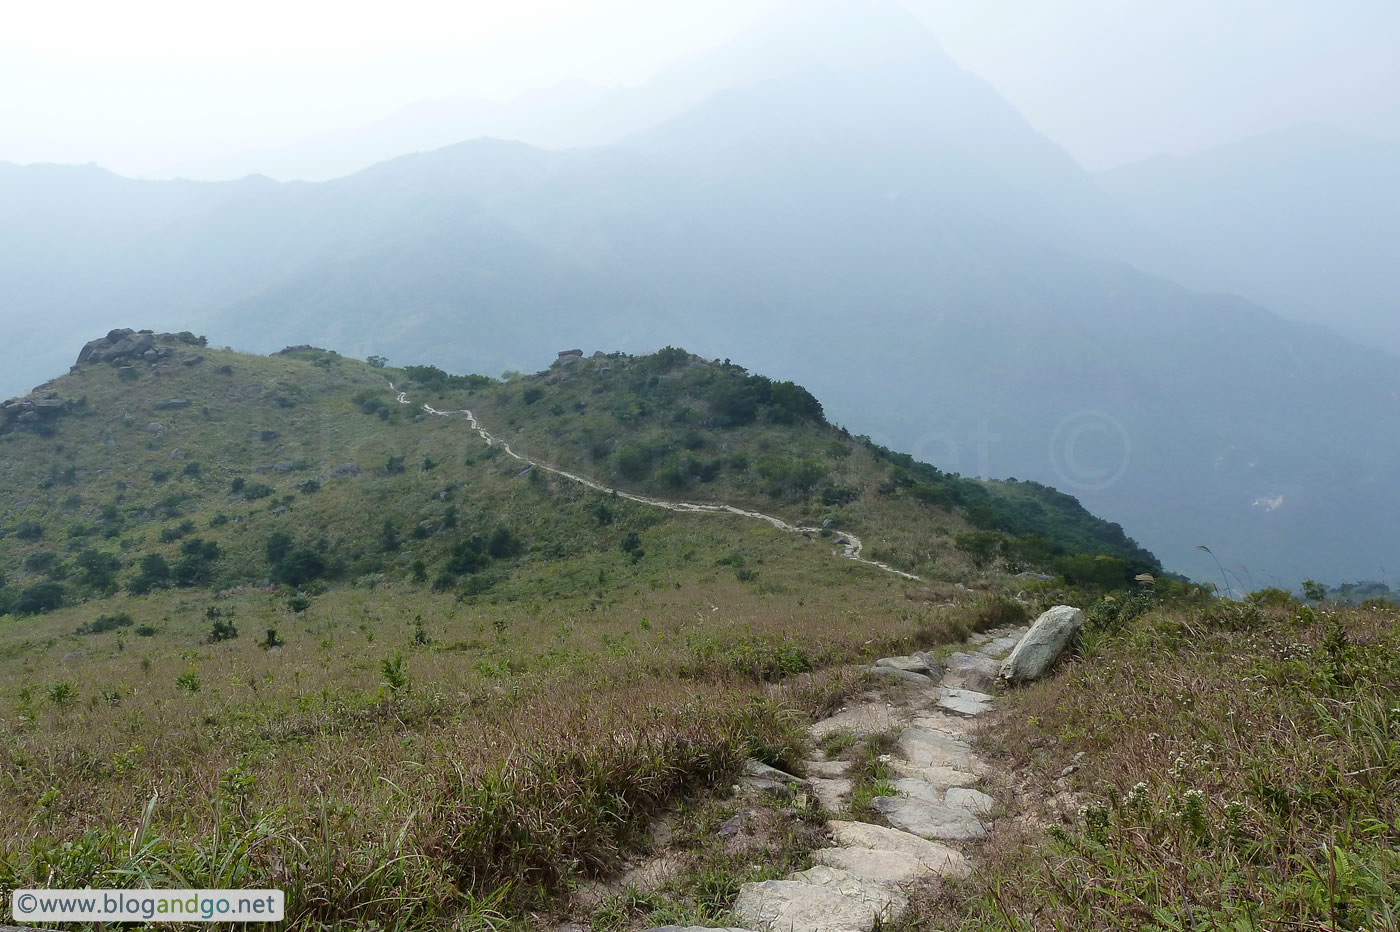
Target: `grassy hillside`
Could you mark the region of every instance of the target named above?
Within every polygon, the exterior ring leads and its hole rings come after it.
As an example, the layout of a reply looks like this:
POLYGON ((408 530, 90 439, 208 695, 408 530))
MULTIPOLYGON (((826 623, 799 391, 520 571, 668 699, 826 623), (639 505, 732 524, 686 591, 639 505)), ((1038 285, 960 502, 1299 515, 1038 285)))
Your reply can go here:
POLYGON ((1070 500, 1028 484, 981 483, 943 475, 830 427, 807 392, 675 352, 562 363, 543 375, 499 380, 387 368, 308 348, 262 358, 206 348, 192 335, 154 335, 155 358, 87 363, 5 408, 0 436, 0 548, 4 577, 0 658, 0 891, 23 885, 237 886, 246 878, 288 890, 293 928, 336 928, 352 920, 399 928, 476 928, 496 914, 524 916, 576 881, 613 865, 654 810, 726 778, 746 755, 781 763, 796 753, 797 728, 855 687, 843 664, 950 641, 972 629, 1022 618, 1029 608, 1000 594, 1014 586, 1033 607, 1058 597, 1064 581, 1013 580, 1023 568, 1101 571, 1108 584, 1156 562, 1070 500), (675 513, 591 490, 489 447, 461 418, 425 414, 422 401, 442 410, 467 407, 518 451, 664 498, 731 501, 826 531, 804 537, 740 515, 675 513), (917 571, 918 583, 839 556, 842 528, 863 538, 868 554, 917 571), (390 380, 415 403, 399 404, 390 380))
POLYGON ((979 875, 933 896, 896 928, 903 932, 926 930, 1084 929, 1395 930, 1400 923, 1400 631, 1393 606, 1307 606, 1274 589, 1237 604, 1212 601, 1161 606, 1131 619, 1095 616, 1075 660, 1058 676, 1017 694, 1002 726, 988 732, 996 769, 1008 772, 998 793, 1025 805, 1027 817, 984 847, 979 875))
POLYGON ((1111 560, 1120 577, 1162 569, 1154 557, 1124 535, 1122 528, 1088 514, 1073 498, 1033 482, 967 480, 884 448, 826 422, 821 403, 801 386, 752 374, 728 361, 707 361, 672 347, 647 357, 595 354, 590 359, 562 357, 548 370, 501 384, 466 385, 422 367, 409 370, 433 396, 432 406, 463 405, 520 452, 613 485, 662 497, 715 501, 781 512, 807 523, 847 529, 867 539, 868 555, 932 578, 966 571, 966 561, 945 560, 951 537, 963 533, 962 550, 1004 554, 1013 566, 1073 570, 1068 556, 1085 553, 1111 560), (968 530, 986 535, 972 542, 968 530))
POLYGON ((597 357, 506 382, 427 369, 388 370, 315 349, 257 358, 178 343, 179 351, 162 365, 123 367, 84 364, 24 404, 10 406, 1 440, 0 501, 6 508, 0 539, 6 578, 0 609, 26 613, 123 591, 136 594, 167 587, 216 590, 273 582, 301 588, 403 579, 470 597, 495 589, 505 596, 576 594, 607 575, 613 558, 599 557, 654 524, 648 568, 684 560, 685 546, 670 539, 675 517, 617 501, 516 461, 482 442, 462 420, 424 415, 418 403, 474 409, 481 422, 521 453, 624 487, 668 498, 728 502, 863 536, 868 555, 931 579, 961 579, 973 563, 1084 575, 1083 553, 1107 583, 1161 568, 1117 528, 1086 513, 1073 499, 1036 484, 965 481, 827 425, 819 402, 803 389, 668 349, 651 357, 597 357), (397 404, 391 379, 416 403, 397 404))

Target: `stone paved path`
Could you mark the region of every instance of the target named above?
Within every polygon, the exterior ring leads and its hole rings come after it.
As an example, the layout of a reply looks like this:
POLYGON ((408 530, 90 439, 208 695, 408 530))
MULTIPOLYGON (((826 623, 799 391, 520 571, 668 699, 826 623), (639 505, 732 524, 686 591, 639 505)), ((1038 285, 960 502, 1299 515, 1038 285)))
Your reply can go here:
MULTIPOLYGON (((743 885, 733 908, 747 932, 868 932, 906 910, 912 887, 938 877, 966 877, 972 867, 958 845, 984 836, 997 800, 973 787, 986 769, 969 743, 967 726, 994 706, 995 696, 965 687, 967 672, 984 668, 1012 651, 1026 628, 973 636, 969 661, 950 665, 950 671, 921 657, 885 658, 876 669, 897 669, 914 677, 903 701, 893 704, 878 698, 857 703, 810 727, 814 741, 844 729, 862 737, 897 730, 899 743, 889 762, 898 796, 877 797, 871 803, 890 826, 838 819, 826 823, 833 844, 812 853, 813 867, 781 879, 743 885)), ((788 780, 807 783, 825 810, 843 810, 852 783, 845 777, 848 761, 806 761, 807 780, 787 776, 788 780)), ((701 932, 672 926, 649 932, 701 932)), ((750 777, 770 779, 775 775, 765 770, 750 777)))
MULTIPOLYGON (((459 417, 465 420, 472 430, 490 446, 498 446, 511 458, 559 477, 609 495, 673 512, 699 514, 730 514, 764 521, 779 530, 815 538, 822 534, 822 528, 790 524, 782 519, 755 511, 746 510, 722 503, 696 503, 652 498, 608 487, 589 478, 564 470, 532 457, 516 452, 507 441, 493 435, 480 425, 472 411, 465 409, 454 411, 442 411, 422 403, 421 410, 426 414, 439 417, 459 417)), ((845 558, 911 581, 921 581, 920 577, 863 556, 863 542, 846 530, 835 530, 832 537, 845 558)), ((397 389, 392 381, 389 386, 399 404, 412 405, 405 392, 397 389)))

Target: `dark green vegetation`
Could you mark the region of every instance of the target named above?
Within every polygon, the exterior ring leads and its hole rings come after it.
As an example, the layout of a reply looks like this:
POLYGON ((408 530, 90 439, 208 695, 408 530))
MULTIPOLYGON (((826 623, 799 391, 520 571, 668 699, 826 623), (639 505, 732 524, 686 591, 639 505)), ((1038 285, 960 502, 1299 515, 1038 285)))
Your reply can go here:
POLYGON ((511 439, 515 450, 607 482, 663 497, 722 501, 761 510, 788 504, 809 523, 849 529, 866 540, 866 556, 938 578, 936 552, 948 545, 949 528, 974 529, 953 539, 953 549, 988 563, 998 556, 1018 570, 1055 567, 1075 573, 1069 558, 1077 554, 1097 564, 1104 580, 1112 587, 1141 572, 1159 572, 1157 560, 1125 536, 1121 527, 1090 515, 1071 497, 1032 482, 985 482, 950 474, 827 424, 820 402, 798 385, 770 380, 727 362, 709 362, 669 347, 644 359, 600 354, 485 392, 437 396, 442 402, 469 406, 490 430, 511 439), (930 535, 923 523, 931 519, 943 525, 930 535))
POLYGON ((1400 625, 1393 608, 1312 607, 1268 594, 1243 604, 1188 602, 1148 608, 1135 617, 1097 613, 1076 661, 1061 675, 1019 695, 1014 714, 992 738, 1004 764, 1017 768, 1033 795, 1048 800, 1066 784, 1056 780, 1070 762, 1080 766, 1069 784, 1083 807, 1048 834, 1008 832, 986 851, 982 876, 939 897, 901 928, 974 930, 1045 929, 1257 930, 1295 928, 1375 931, 1400 929, 1400 625))
POLYGON ((1141 572, 1161 571, 1154 558, 1071 498, 1037 484, 984 482, 951 475, 828 425, 819 402, 803 388, 669 349, 649 357, 601 356, 507 382, 449 375, 433 368, 383 369, 309 347, 263 359, 204 350, 202 366, 143 369, 134 382, 107 366, 84 365, 46 390, 62 415, 16 422, 1 438, 10 519, 0 540, 7 562, 0 612, 31 614, 109 595, 276 584, 302 589, 406 578, 471 597, 499 588, 513 598, 510 581, 521 563, 568 564, 541 595, 585 591, 609 573, 595 545, 624 550, 632 561, 673 559, 646 541, 649 526, 668 521, 665 513, 613 499, 524 465, 480 441, 463 420, 434 417, 395 401, 388 379, 438 407, 468 406, 517 449, 608 482, 663 497, 726 501, 826 527, 832 540, 845 528, 866 540, 866 555, 934 579, 957 577, 968 563, 1060 572, 1073 582, 1114 586, 1141 572), (160 409, 173 396, 185 404, 160 409))
MULTIPOLYGON (((614 868, 655 811, 726 782, 744 756, 780 761, 796 751, 800 725, 858 686, 839 666, 927 646, 1006 617, 1010 571, 1085 556, 1117 574, 1157 563, 1072 501, 1032 486, 965 480, 914 464, 828 424, 816 399, 799 387, 670 350, 651 356, 583 359, 505 381, 364 363, 308 346, 263 358, 210 349, 170 335, 167 356, 125 367, 86 362, 24 401, 57 401, 58 417, 17 419, 0 437, 0 541, 5 599, 0 636, 0 891, 19 885, 277 886, 288 890, 293 928, 339 928, 354 920, 398 928, 481 928, 526 918, 576 883, 614 868), (666 499, 727 500, 823 530, 805 537, 738 514, 680 514, 592 490, 487 446, 460 417, 429 416, 418 405, 471 408, 496 435, 552 463, 666 499), (858 533, 869 555, 918 571, 918 583, 840 557, 842 534, 858 533), (969 554, 965 534, 991 534, 991 553, 969 554), (389 379, 416 402, 397 403, 389 379)), ((728 886, 684 908, 715 916, 728 886)))

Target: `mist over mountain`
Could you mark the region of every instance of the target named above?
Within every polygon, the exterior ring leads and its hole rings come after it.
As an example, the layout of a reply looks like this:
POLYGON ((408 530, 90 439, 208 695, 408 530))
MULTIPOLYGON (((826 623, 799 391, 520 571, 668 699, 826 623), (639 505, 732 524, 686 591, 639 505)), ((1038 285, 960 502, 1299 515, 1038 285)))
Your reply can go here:
POLYGON ((180 165, 175 174, 193 179, 226 180, 257 173, 281 180, 330 180, 407 153, 422 152, 481 137, 520 141, 551 150, 605 145, 650 128, 697 107, 724 90, 754 85, 812 68, 872 66, 893 56, 921 53, 936 45, 933 38, 907 10, 892 3, 843 0, 805 0, 802 6, 763 18, 752 28, 724 44, 672 64, 638 87, 606 87, 576 80, 504 101, 451 97, 417 102, 372 123, 310 138, 283 149, 250 152, 236 158, 180 165))
MULTIPOLYGON (((1133 193, 1135 171, 1094 179, 981 81, 957 67, 915 23, 891 7, 863 23, 856 53, 827 56, 841 24, 750 72, 750 83, 714 89, 673 116, 603 146, 552 152, 517 142, 479 140, 398 158, 333 182, 131 182, 93 168, 3 168, 0 197, 23 206, 0 219, 0 285, 12 329, 5 388, 14 392, 60 372, 74 353, 71 337, 138 319, 151 326, 206 331, 213 342, 263 352, 302 342, 486 374, 538 368, 540 344, 632 351, 680 344, 709 358, 734 358, 817 391, 834 421, 955 472, 1039 480, 1073 493, 1177 568, 1202 579, 1218 575, 1205 543, 1247 584, 1383 575, 1396 556, 1390 532, 1400 512, 1390 493, 1400 473, 1400 361, 1241 298, 1190 290, 1140 267, 1259 298, 1307 274, 1297 245, 1294 266, 1265 281, 1262 272, 1281 254, 1226 233, 1203 212, 1231 187, 1229 171, 1204 171, 1191 199, 1133 193)), ((754 63, 773 38, 760 36, 723 53, 754 63)), ((1316 206, 1317 238, 1332 228, 1326 203, 1316 206)), ((1337 301, 1360 308, 1363 286, 1355 282, 1337 301)), ((1303 236, 1305 224, 1274 224, 1276 237, 1303 236)), ((1322 301, 1327 287, 1312 279, 1307 293, 1322 301)), ((1158 192, 1168 183, 1148 180, 1135 190, 1158 192)))
POLYGON ((1327 324, 1359 341, 1400 353, 1400 175, 1400 142, 1373 138, 1317 124, 1265 135, 1182 158, 1159 157, 1097 175, 1104 188, 1145 224, 1196 254, 1174 270, 1187 281, 1249 295, 1288 315, 1327 324))

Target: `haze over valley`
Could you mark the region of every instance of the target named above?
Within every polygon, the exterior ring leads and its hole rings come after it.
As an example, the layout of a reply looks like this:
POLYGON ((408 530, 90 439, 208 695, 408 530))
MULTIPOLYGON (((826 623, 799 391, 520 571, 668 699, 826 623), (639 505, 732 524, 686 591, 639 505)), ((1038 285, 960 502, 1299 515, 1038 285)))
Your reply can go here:
MULTIPOLYGON (((298 342, 481 373, 537 369, 554 344, 632 350, 679 344, 713 358, 734 357, 814 387, 842 424, 970 475, 1029 477, 1065 488, 1136 532, 1176 568, 1200 577, 1215 570, 1201 543, 1260 579, 1382 577, 1394 561, 1385 530, 1398 515, 1387 489, 1398 468, 1395 300, 1400 208, 1396 141, 1314 125, 1090 174, 982 80, 954 62, 913 14, 892 3, 832 3, 772 20, 633 89, 537 95, 473 118, 451 104, 420 108, 429 146, 481 126, 510 131, 530 113, 571 121, 580 132, 534 135, 563 149, 481 138, 398 157, 333 180, 297 184, 253 176, 230 182, 134 181, 95 167, 1 166, 0 281, 11 326, 6 388, 18 392, 62 370, 72 353, 71 335, 126 324, 206 331, 214 342, 264 352, 298 342)), ((393 122, 335 140, 328 164, 353 164, 363 142, 398 140, 393 122)))

